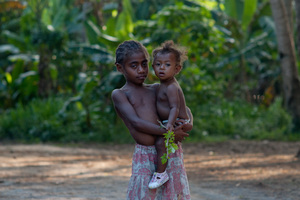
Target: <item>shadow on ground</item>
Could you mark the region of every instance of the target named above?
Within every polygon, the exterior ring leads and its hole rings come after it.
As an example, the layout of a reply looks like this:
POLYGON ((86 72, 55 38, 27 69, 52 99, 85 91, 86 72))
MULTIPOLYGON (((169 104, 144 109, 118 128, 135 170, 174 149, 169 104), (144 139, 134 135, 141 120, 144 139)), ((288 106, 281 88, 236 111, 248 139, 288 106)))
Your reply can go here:
MULTIPOLYGON (((37 199, 74 199, 78 200, 89 199, 117 200, 126 198, 127 184, 129 180, 131 171, 131 158, 134 145, 102 145, 71 147, 60 147, 53 145, 21 145, 1 144, 0 149, 0 199, 10 200, 37 199)), ((189 180, 192 199, 211 200, 298 200, 300 195, 300 162, 295 156, 297 151, 300 147, 300 143, 272 142, 231 141, 223 143, 203 144, 183 144, 185 164, 189 180)))

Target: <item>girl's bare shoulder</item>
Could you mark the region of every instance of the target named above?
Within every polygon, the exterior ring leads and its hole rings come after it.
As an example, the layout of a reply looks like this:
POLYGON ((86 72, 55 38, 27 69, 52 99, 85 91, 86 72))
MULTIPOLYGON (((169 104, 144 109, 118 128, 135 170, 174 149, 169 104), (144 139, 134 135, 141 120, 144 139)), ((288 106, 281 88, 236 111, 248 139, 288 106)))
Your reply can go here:
POLYGON ((156 83, 152 84, 145 84, 145 88, 146 87, 150 89, 157 90, 157 88, 158 88, 160 84, 159 83, 156 83))
POLYGON ((125 96, 125 94, 122 88, 118 89, 114 89, 111 94, 111 98, 114 100, 116 100, 125 96))

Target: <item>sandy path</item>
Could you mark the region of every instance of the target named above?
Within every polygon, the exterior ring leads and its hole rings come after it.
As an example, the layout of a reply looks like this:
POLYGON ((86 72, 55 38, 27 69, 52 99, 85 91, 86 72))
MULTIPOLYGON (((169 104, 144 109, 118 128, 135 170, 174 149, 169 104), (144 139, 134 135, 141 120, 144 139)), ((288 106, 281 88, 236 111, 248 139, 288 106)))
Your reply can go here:
MULTIPOLYGON (((93 200, 99 199, 108 200, 125 199, 128 180, 130 176, 133 145, 116 145, 110 146, 106 145, 71 147, 60 147, 52 145, 16 145, 0 144, 0 200, 56 199, 93 200)), ((185 162, 190 184, 192 199, 200 200, 300 200, 300 161, 294 157, 300 147, 300 143, 232 141, 218 144, 184 144, 185 162)))

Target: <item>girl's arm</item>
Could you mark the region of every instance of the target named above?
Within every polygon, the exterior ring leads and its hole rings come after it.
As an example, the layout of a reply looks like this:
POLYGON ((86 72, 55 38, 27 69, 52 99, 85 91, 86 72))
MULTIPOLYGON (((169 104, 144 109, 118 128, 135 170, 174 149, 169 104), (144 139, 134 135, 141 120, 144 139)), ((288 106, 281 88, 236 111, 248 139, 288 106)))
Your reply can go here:
POLYGON ((183 131, 186 132, 191 131, 193 127, 193 116, 191 111, 186 105, 186 110, 188 114, 190 120, 189 123, 184 123, 182 127, 183 131))
POLYGON ((160 126, 158 125, 142 119, 138 116, 136 112, 132 106, 129 102, 127 97, 126 96, 123 91, 122 91, 118 89, 112 92, 112 98, 114 105, 115 109, 126 125, 129 123, 131 127, 132 127, 137 131, 153 135, 162 135, 167 131, 164 129, 160 128, 160 126))
POLYGON ((193 116, 190 109, 187 107, 186 106, 186 110, 190 120, 188 121, 190 122, 185 121, 187 120, 181 119, 176 120, 175 124, 183 129, 184 132, 188 132, 192 130, 193 126, 193 116))

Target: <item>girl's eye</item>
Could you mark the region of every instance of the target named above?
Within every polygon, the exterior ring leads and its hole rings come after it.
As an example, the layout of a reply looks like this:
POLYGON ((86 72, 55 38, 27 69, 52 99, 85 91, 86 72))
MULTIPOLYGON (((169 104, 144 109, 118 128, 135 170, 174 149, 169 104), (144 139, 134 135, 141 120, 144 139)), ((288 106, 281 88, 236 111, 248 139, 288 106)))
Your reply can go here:
POLYGON ((160 66, 160 63, 156 63, 155 66, 160 66))
POLYGON ((171 66, 168 62, 166 65, 167 66, 169 66, 167 67, 171 66))
POLYGON ((145 63, 142 63, 143 68, 144 67, 148 67, 148 66, 147 62, 143 62, 145 63))
POLYGON ((136 65, 131 65, 131 68, 136 68, 136 65))

